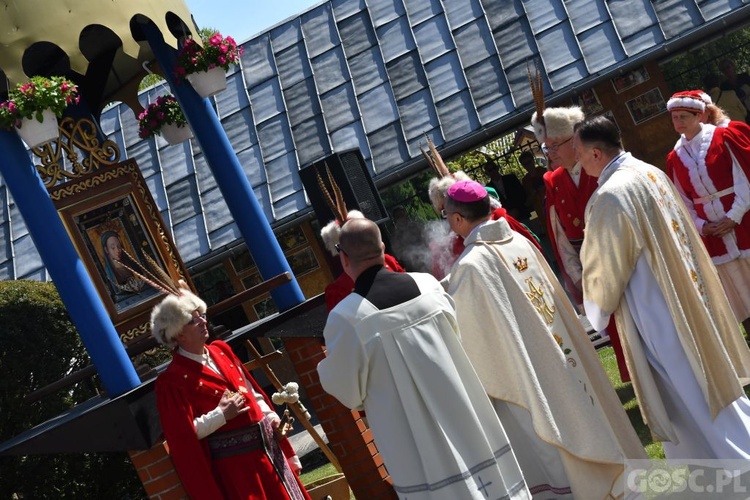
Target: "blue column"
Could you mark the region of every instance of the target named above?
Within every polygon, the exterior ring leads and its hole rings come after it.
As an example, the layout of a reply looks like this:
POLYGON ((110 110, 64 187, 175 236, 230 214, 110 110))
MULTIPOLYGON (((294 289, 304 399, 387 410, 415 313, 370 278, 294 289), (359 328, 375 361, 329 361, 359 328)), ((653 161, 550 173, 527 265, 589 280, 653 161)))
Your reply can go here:
POLYGON ((21 140, 14 132, 0 131, 0 172, 14 199, 45 265, 48 270, 110 397, 118 396, 138 386, 140 381, 120 339, 83 264, 78 255, 36 170, 33 165, 21 140))
POLYGON ((291 282, 271 291, 271 295, 278 309, 283 311, 303 302, 304 296, 293 274, 234 151, 208 98, 201 98, 187 81, 176 84, 173 72, 176 61, 176 52, 164 42, 162 35, 154 25, 148 24, 143 30, 152 50, 164 73, 198 141, 230 211, 257 265, 263 279, 268 279, 288 271, 294 278, 291 282))

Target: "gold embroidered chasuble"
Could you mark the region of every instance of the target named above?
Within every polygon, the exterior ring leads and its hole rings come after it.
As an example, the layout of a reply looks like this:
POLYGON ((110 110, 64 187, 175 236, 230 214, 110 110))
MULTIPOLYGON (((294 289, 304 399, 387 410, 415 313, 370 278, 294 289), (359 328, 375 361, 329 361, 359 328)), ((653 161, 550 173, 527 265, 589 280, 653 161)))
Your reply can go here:
POLYGON ((741 334, 714 267, 686 209, 673 185, 662 171, 626 154, 602 173, 599 187, 590 200, 586 212, 586 235, 582 250, 584 299, 594 303, 605 315, 614 313, 626 360, 642 415, 657 440, 673 440, 674 433, 644 353, 633 315, 637 308, 649 308, 651 304, 629 303, 624 294, 639 258, 643 253, 665 299, 681 343, 709 407, 713 418, 725 407, 744 394, 739 377, 745 385, 750 379, 750 352, 741 334))
POLYGON ((558 448, 575 496, 582 498, 604 498, 617 495, 625 458, 645 458, 645 452, 610 383, 570 301, 541 254, 526 241, 510 230, 506 220, 486 222, 473 231, 466 240, 466 248, 454 266, 448 282, 448 290, 455 301, 462 343, 490 398, 513 404, 528 410, 538 438, 558 448))

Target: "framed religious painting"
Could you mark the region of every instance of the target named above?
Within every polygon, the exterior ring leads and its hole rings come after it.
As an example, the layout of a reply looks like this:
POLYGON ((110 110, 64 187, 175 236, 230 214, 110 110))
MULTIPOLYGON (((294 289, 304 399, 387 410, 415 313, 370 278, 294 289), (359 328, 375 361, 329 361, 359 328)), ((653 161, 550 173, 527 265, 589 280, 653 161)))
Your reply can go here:
POLYGON ((591 116, 601 112, 604 109, 594 89, 590 88, 582 91, 577 97, 577 105, 581 107, 586 116, 591 116))
POLYGON ((660 89, 656 87, 632 99, 626 101, 626 106, 633 120, 636 125, 640 124, 654 117, 667 111, 666 103, 661 93, 660 89))
POLYGON ((126 342, 148 332, 148 323, 151 309, 165 295, 158 283, 166 276, 176 283, 180 278, 188 281, 186 269, 177 252, 157 207, 134 160, 129 160, 96 171, 50 189, 50 195, 74 245, 92 280, 122 340, 126 342))
POLYGON ((641 66, 611 79, 612 84, 615 90, 618 94, 623 92, 635 86, 648 81, 650 77, 645 67, 641 66))

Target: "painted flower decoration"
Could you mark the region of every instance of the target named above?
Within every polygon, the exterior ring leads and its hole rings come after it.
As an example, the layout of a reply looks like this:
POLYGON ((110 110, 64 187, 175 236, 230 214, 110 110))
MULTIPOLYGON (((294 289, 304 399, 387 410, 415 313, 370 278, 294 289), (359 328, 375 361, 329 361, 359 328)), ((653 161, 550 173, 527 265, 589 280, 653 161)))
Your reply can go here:
POLYGON ((68 106, 79 102, 78 89, 75 84, 61 76, 46 77, 34 76, 26 83, 18 84, 8 91, 8 99, 0 104, 0 126, 7 129, 20 126, 21 119, 35 119, 41 122, 44 110, 51 110, 58 118, 62 117, 63 113, 68 106))
POLYGON ((178 102, 174 96, 168 95, 159 97, 142 112, 138 115, 139 127, 139 137, 144 138, 150 137, 159 133, 163 126, 167 124, 174 124, 180 127, 187 125, 187 121, 178 102))
POLYGON ((190 74, 220 67, 227 71, 232 64, 238 64, 243 51, 242 47, 238 46, 234 39, 230 36, 224 37, 219 33, 213 33, 208 36, 201 36, 203 46, 199 45, 194 39, 185 39, 177 57, 175 72, 178 77, 183 77, 190 74))

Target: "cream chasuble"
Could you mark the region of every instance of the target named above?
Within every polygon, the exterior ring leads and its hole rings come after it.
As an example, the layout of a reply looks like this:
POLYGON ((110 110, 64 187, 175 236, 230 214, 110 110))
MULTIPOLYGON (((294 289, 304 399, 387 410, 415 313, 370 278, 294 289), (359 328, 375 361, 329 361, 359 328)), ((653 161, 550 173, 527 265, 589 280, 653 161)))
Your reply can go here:
MULTIPOLYGON (((610 383, 569 299, 539 252, 510 229, 504 219, 481 224, 465 239, 466 249, 454 266, 447 286, 455 301, 462 343, 484 386, 491 399, 508 403, 512 411, 500 413, 501 420, 511 414, 518 415, 520 409, 527 410, 534 433, 515 437, 527 443, 539 440, 556 447, 559 456, 546 458, 563 463, 574 498, 595 499, 617 497, 623 493, 624 460, 646 458, 645 453, 610 383)), ((524 474, 533 475, 535 471, 526 469, 523 461, 518 459, 524 474)), ((503 422, 507 430, 518 425, 503 422)), ((526 478, 532 493, 536 485, 526 478)), ((518 448, 512 435, 513 448, 518 448)))
MULTIPOLYGON (((589 202, 586 212, 586 235, 582 251, 584 295, 589 319, 596 326, 614 313, 641 412, 655 439, 679 443, 678 434, 690 434, 676 432, 674 419, 684 420, 676 414, 669 395, 659 392, 665 390, 664 379, 678 388, 685 377, 677 374, 660 375, 654 354, 662 357, 669 353, 658 353, 658 345, 665 345, 666 331, 675 337, 675 348, 679 347, 689 375, 694 376, 697 394, 705 402, 708 423, 744 394, 741 383, 750 382, 750 354, 725 295, 714 266, 676 189, 663 172, 625 153, 614 160, 604 171, 599 181, 600 186, 589 202), (632 283, 638 284, 645 293, 633 292, 632 283)), ((662 363, 668 370, 678 361, 662 363)), ((745 435, 744 441, 749 442, 746 429, 739 428, 745 435)))
POLYGON ((321 386, 348 408, 365 410, 376 443, 400 498, 409 500, 528 499, 530 495, 505 433, 459 341, 452 301, 435 279, 427 274, 409 273, 419 286, 421 295, 400 305, 380 310, 356 292, 350 294, 330 312, 324 331, 328 355, 318 366, 321 386))

